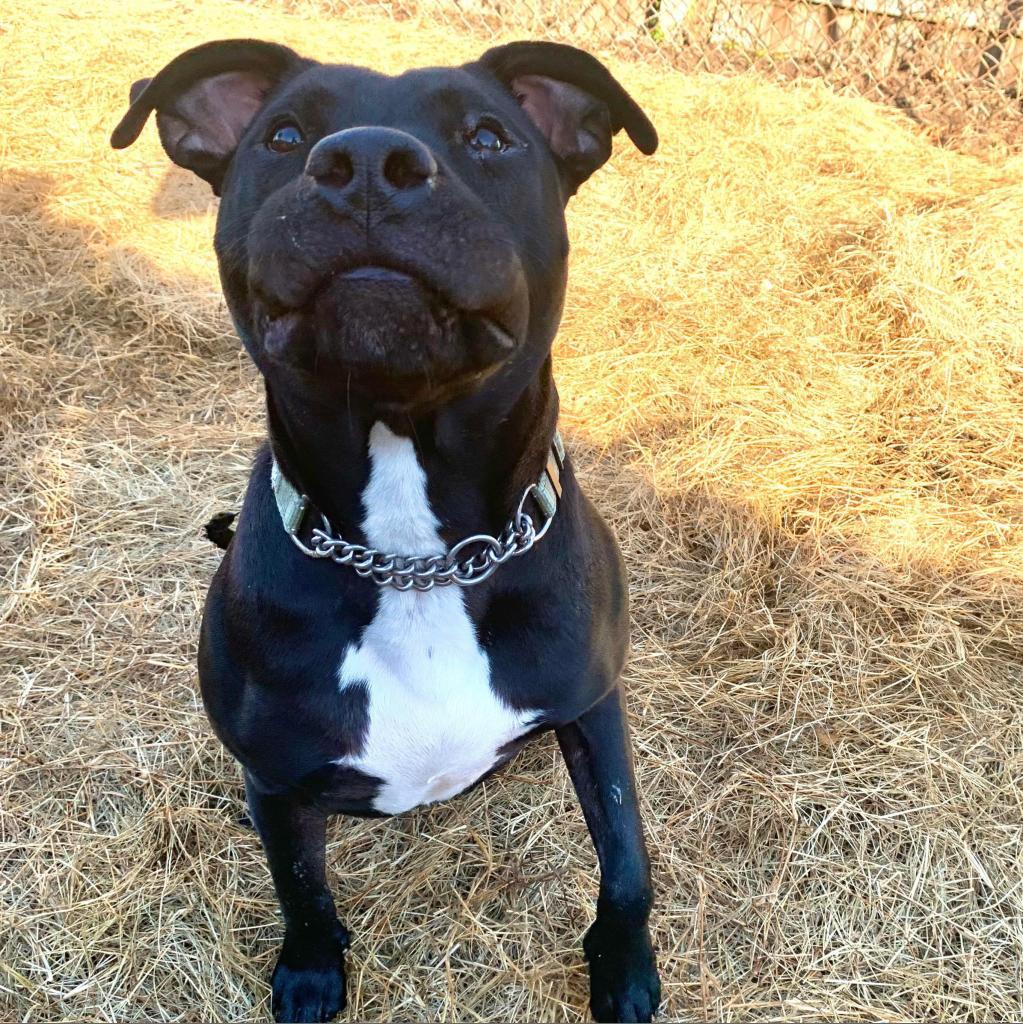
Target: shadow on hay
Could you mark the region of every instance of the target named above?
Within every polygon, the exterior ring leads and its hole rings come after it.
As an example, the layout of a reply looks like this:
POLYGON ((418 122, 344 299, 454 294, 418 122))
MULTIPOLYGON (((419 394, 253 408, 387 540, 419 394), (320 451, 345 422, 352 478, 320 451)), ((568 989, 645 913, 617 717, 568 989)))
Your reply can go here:
MULTIPOLYGON (((78 222, 59 211, 59 180, 47 175, 7 171, 0 189, 6 224, 0 244, 0 295, 10 317, 34 354, 49 343, 51 357, 58 362, 72 353, 80 357, 79 374, 97 370, 97 362, 87 360, 86 348, 103 360, 101 380, 114 380, 125 366, 137 371, 143 365, 164 373, 164 383, 173 387, 177 378, 166 360, 184 352, 215 360, 236 359, 239 347, 219 293, 213 302, 209 280, 178 271, 170 273, 140 251, 113 241, 98 226, 87 221, 78 222)), ((175 176, 166 177, 158 201, 161 208, 183 217, 201 212, 190 188, 181 188, 175 176)), ((11 380, 5 377, 0 403, 11 391, 11 380)), ((126 395, 131 393, 131 379, 123 380, 126 395)))
POLYGON ((165 168, 150 205, 151 213, 160 217, 174 219, 207 214, 216 208, 217 202, 208 185, 191 173, 173 165, 169 165, 165 168))

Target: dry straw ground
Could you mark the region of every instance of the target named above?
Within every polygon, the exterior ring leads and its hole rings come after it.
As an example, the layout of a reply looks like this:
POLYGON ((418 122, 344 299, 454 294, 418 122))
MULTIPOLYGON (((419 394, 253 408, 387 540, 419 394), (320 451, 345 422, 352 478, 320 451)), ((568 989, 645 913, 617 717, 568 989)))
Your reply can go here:
MULTIPOLYGON (((556 349, 570 450, 627 552, 634 592, 634 653, 627 676, 659 899, 654 920, 671 1020, 1021 1020, 1023 690, 1023 414, 1023 161, 988 163, 933 148, 895 113, 813 87, 673 74, 616 64, 663 132, 663 150, 647 161, 623 145, 571 208, 574 265, 565 325, 556 349)), ((229 1020, 262 1018, 280 923, 256 839, 242 827, 239 773, 211 736, 197 700, 193 663, 200 602, 219 555, 198 532, 210 512, 234 506, 262 431, 260 387, 228 328, 209 246, 214 207, 203 186, 168 170, 151 128, 138 148, 116 155, 105 144, 133 80, 200 39, 240 34, 279 38, 307 52, 392 68, 470 57, 486 43, 435 25, 202 0, 77 3, 6 1, 0 20, 2 510, 0 1019, 229 1020)), ((580 1020, 587 994, 579 944, 595 895, 594 859, 556 747, 546 740, 469 798, 388 822, 338 822, 331 835, 330 875, 355 939, 349 976, 352 1020, 580 1020)))

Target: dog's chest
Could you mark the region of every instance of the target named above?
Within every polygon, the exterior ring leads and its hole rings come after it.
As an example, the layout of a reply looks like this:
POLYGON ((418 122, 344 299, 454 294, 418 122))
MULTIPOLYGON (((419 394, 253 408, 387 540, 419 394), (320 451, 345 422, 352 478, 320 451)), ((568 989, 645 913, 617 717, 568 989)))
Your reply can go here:
MULTIPOLYGON (((383 780, 373 806, 384 813, 398 813, 420 804, 448 798, 468 787, 497 763, 500 748, 528 730, 538 717, 536 710, 515 710, 502 701, 491 687, 489 658, 480 647, 460 589, 445 587, 426 592, 402 592, 384 586, 375 615, 358 642, 347 647, 338 674, 340 688, 362 685, 367 693, 367 722, 359 751, 337 761, 383 780)), ((371 475, 362 499, 365 510, 364 531, 371 547, 407 554, 439 554, 445 550, 427 497, 426 478, 411 442, 377 423, 370 434, 371 475)))

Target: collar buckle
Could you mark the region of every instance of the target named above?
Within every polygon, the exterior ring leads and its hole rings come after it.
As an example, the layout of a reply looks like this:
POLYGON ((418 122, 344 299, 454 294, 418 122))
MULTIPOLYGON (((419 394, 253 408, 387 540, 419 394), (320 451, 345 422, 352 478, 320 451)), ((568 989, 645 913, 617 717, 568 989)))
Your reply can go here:
POLYGON ((565 459, 565 449, 559 433, 556 429, 544 470, 539 480, 530 487, 528 493, 532 496, 544 519, 543 531, 555 514, 562 494, 561 474, 565 459))
POLYGON ((285 477, 276 459, 272 457, 271 476, 271 485, 282 522, 286 532, 295 539, 299 532, 309 506, 309 501, 306 495, 300 493, 285 477))

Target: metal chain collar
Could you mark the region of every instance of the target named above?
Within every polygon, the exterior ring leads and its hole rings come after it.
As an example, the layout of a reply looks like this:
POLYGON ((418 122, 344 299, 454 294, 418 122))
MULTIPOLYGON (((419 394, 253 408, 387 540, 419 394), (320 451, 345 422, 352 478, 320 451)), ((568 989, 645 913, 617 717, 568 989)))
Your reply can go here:
POLYGON ((512 519, 498 537, 485 534, 473 535, 457 543, 445 554, 415 556, 387 553, 363 545, 350 543, 334 533, 329 520, 321 513, 321 526, 313 528, 308 546, 298 536, 309 502, 284 477, 274 459, 272 469, 272 485, 285 528, 298 548, 309 557, 320 559, 328 558, 338 564, 352 567, 357 574, 381 586, 391 586, 400 591, 427 591, 439 586, 473 586, 487 579, 505 562, 529 551, 549 531, 561 494, 560 474, 565 461, 565 450, 560 436, 556 431, 547 462, 539 480, 524 490, 512 519), (532 517, 524 508, 529 497, 534 499, 544 521, 538 530, 532 517))

